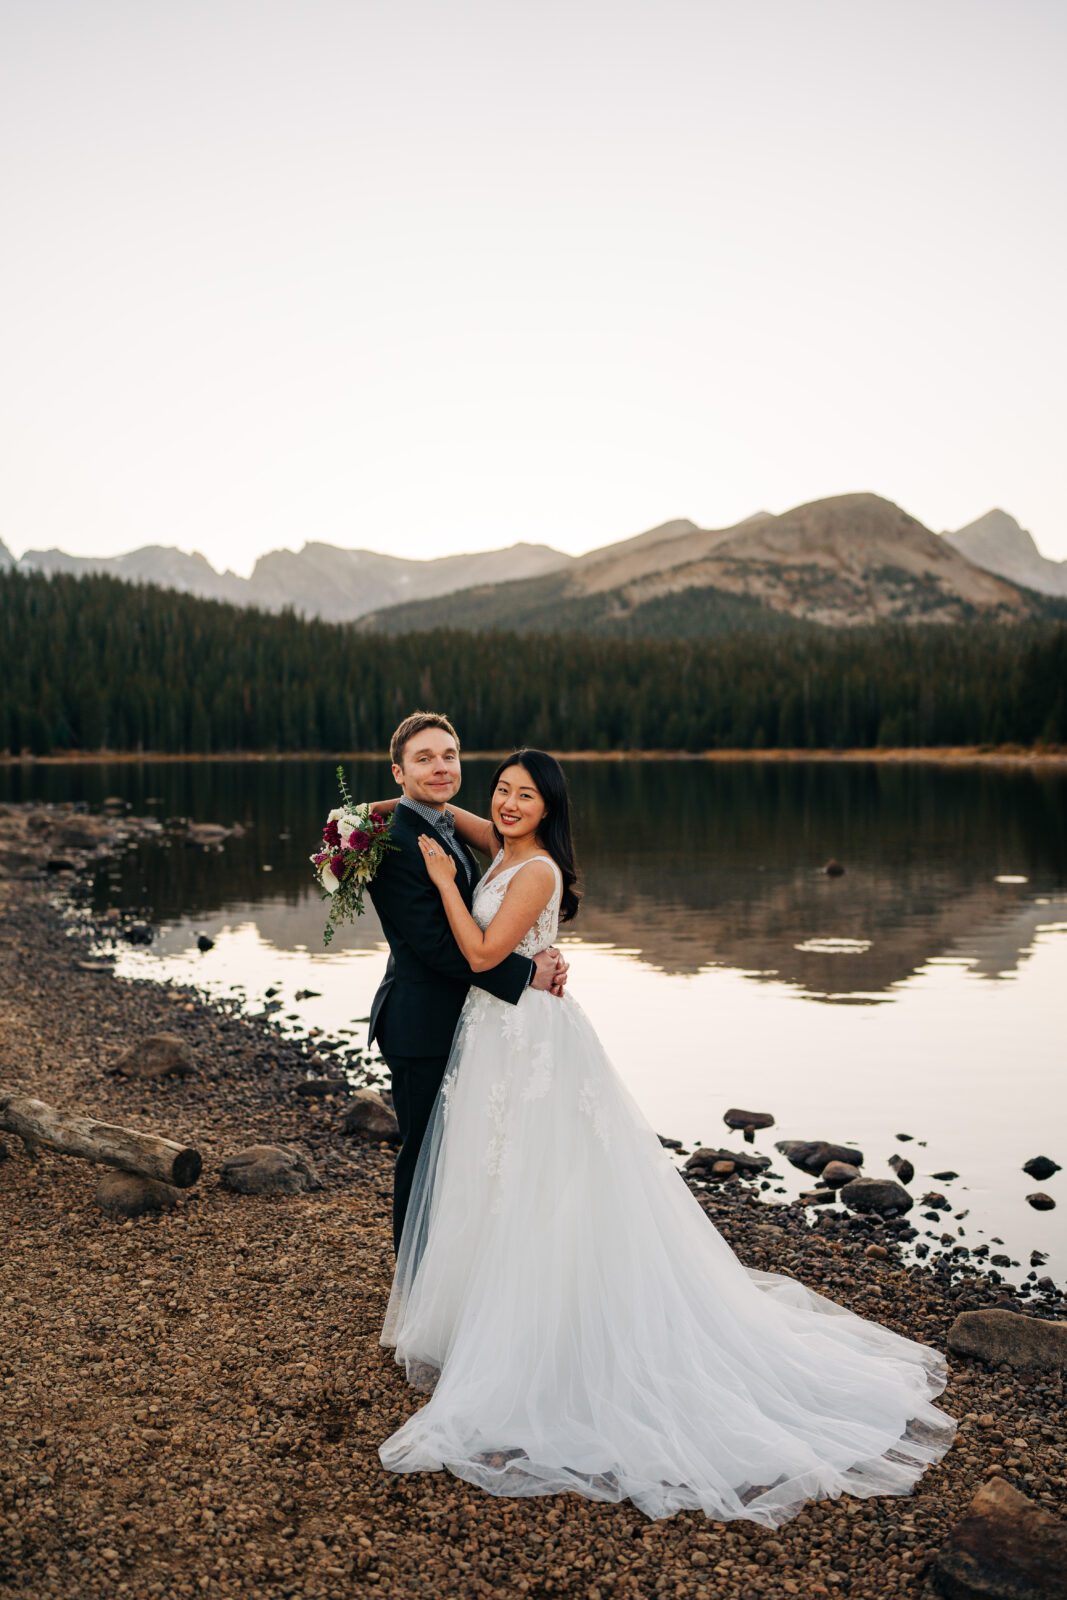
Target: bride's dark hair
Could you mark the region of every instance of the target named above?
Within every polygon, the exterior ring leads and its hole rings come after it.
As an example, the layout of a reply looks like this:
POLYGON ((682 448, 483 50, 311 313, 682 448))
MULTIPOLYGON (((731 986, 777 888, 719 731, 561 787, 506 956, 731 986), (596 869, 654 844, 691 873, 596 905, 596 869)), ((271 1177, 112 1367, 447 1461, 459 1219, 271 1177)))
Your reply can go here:
MULTIPOLYGON (((514 752, 499 764, 490 781, 490 813, 496 787, 504 771, 510 766, 519 765, 528 772, 546 807, 546 815, 537 829, 537 839, 560 868, 563 881, 560 914, 560 923, 573 920, 578 910, 580 894, 576 888, 577 874, 571 827, 569 797, 564 773, 558 761, 548 753, 537 749, 523 748, 514 752)), ((499 843, 503 846, 503 837, 493 823, 493 831, 499 843)))

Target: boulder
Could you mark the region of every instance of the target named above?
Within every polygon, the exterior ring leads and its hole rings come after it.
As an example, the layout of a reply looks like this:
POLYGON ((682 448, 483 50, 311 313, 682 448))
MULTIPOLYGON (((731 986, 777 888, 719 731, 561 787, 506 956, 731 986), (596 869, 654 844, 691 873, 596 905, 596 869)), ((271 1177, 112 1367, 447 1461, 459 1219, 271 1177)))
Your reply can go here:
POLYGON ((822 1183, 832 1188, 839 1188, 846 1183, 861 1177, 860 1169, 854 1164, 837 1160, 827 1162, 820 1175, 822 1183))
POLYGON ((194 1059, 189 1045, 177 1034, 159 1033, 146 1036, 123 1051, 107 1068, 109 1073, 144 1079, 159 1079, 170 1076, 187 1076, 194 1071, 194 1059))
POLYGON ((1067 1524, 1001 1478, 993 1477, 978 1489, 961 1519, 953 1526, 935 1556, 932 1571, 935 1588, 950 1600, 1053 1600, 1063 1594, 1064 1573, 1067 1568, 1067 1524))
POLYGON ((221 1182, 227 1188, 237 1193, 258 1195, 299 1193, 323 1187, 311 1164, 298 1150, 289 1146, 255 1145, 226 1158, 221 1168, 221 1182))
POLYGON ((784 1140, 776 1142, 775 1148, 787 1158, 791 1164, 808 1173, 819 1174, 830 1161, 842 1161, 861 1168, 864 1161, 863 1153, 855 1148, 834 1144, 824 1140, 814 1141, 784 1140))
POLYGON ((894 1153, 889 1159, 887 1164, 894 1171, 899 1182, 905 1185, 911 1182, 915 1174, 913 1164, 906 1158, 894 1153))
POLYGON ((1042 1181, 1050 1177, 1056 1172, 1061 1170, 1060 1165, 1050 1158, 1042 1155, 1030 1159, 1024 1164, 1022 1170, 1035 1179, 1042 1181))
POLYGON ((179 1191, 167 1184, 118 1170, 110 1170, 103 1173, 98 1182, 95 1197, 97 1203, 106 1214, 117 1219, 125 1219, 172 1210, 176 1204, 179 1191))
POLYGON ((400 1136, 398 1123, 395 1114, 376 1090, 364 1088, 355 1091, 352 1095, 343 1126, 344 1133, 358 1136, 375 1141, 399 1142, 400 1136))
POLYGON ((885 1216, 895 1216, 908 1211, 913 1205, 912 1196, 899 1184, 893 1180, 860 1177, 845 1183, 838 1191, 839 1197, 849 1210, 861 1213, 873 1213, 885 1216))
POLYGON ((1043 1191, 1036 1191, 1026 1196, 1027 1202, 1036 1210, 1050 1210, 1055 1208, 1056 1203, 1053 1196, 1043 1191))
POLYGON ((1063 1371, 1067 1366, 1067 1320, 1054 1321, 996 1308, 961 1312, 947 1334, 948 1347, 961 1354, 978 1357, 994 1364, 1005 1363, 1015 1368, 1034 1367, 1049 1371, 1063 1371))

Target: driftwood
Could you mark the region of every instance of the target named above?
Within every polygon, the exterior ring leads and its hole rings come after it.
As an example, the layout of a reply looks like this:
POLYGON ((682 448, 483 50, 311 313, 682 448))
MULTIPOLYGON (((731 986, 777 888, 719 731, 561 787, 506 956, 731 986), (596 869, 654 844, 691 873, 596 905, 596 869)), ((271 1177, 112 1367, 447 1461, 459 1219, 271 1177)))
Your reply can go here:
POLYGON ((31 1155, 38 1144, 181 1188, 187 1188, 196 1183, 202 1169, 202 1158, 196 1150, 156 1135, 111 1125, 83 1115, 69 1113, 0 1084, 0 1129, 21 1137, 31 1155))

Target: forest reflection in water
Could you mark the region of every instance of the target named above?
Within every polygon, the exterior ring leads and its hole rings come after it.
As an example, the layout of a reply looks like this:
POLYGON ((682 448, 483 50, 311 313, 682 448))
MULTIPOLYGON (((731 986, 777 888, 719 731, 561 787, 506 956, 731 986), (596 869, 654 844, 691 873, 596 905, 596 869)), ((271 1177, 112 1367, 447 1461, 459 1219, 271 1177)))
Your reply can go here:
MULTIPOLYGON (((1067 1264, 1063 1209, 1034 1213, 1024 1199, 1036 1186, 1020 1165, 1038 1152, 1067 1163, 1053 1141, 1064 1124, 1064 994, 1067 990, 1067 778, 1061 770, 869 763, 645 761, 567 761, 585 898, 577 921, 565 933, 572 970, 571 991, 591 1016, 620 1071, 658 1130, 692 1142, 730 1143, 721 1112, 732 1104, 774 1112, 777 1124, 757 1141, 793 1195, 807 1184, 774 1151, 774 1139, 823 1137, 862 1145, 871 1176, 887 1176, 900 1131, 911 1130, 917 1202, 926 1188, 946 1189, 954 1211, 944 1220, 969 1241, 1001 1238, 1026 1271, 1031 1248, 1044 1250, 1058 1280, 1067 1264), (955 1185, 932 1180, 944 1168, 961 1174, 955 1185), (831 857, 846 869, 839 877, 824 872, 831 857)), ((86 801, 120 795, 139 813, 245 825, 244 835, 207 850, 173 839, 129 850, 97 873, 92 904, 137 907, 159 930, 151 948, 124 953, 118 969, 131 975, 160 973, 259 1002, 276 987, 289 1025, 335 1032, 367 1014, 385 948, 372 910, 323 951, 324 904, 307 859, 336 796, 335 761, 261 761, 0 767, 0 797, 86 801), (205 956, 195 946, 200 931, 216 940, 205 956)), ((393 791, 385 761, 345 764, 351 793, 373 799, 393 791)), ((492 763, 465 761, 461 803, 482 810, 492 763)), ((1041 1187, 1062 1196, 1062 1173, 1041 1187)))

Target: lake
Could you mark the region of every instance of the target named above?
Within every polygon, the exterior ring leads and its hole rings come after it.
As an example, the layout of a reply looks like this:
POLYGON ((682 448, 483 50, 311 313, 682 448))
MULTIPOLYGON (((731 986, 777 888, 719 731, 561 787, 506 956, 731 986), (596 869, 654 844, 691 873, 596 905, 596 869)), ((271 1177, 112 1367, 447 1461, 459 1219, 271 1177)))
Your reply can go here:
MULTIPOLYGON (((572 993, 589 1014, 625 1080, 658 1131, 685 1143, 740 1146, 722 1119, 729 1106, 772 1112, 777 1122, 754 1142, 783 1176, 768 1197, 784 1199, 813 1184, 773 1150, 777 1138, 822 1138, 860 1146, 868 1176, 891 1176, 887 1158, 906 1154, 917 1170, 910 1192, 942 1191, 952 1205, 935 1224, 917 1203, 908 1217, 928 1243, 948 1231, 973 1248, 984 1242, 1022 1264, 1004 1275, 1020 1282, 1035 1248, 1050 1258, 1037 1272, 1063 1280, 1067 1266, 1066 1174, 1038 1184, 1020 1168, 1038 1153, 1067 1164, 1067 776, 1060 770, 866 762, 568 761, 585 901, 566 939, 572 993), (1041 1189, 1058 1199, 1056 1210, 1036 1212, 1025 1197, 1041 1189), (839 877, 822 870, 831 857, 846 868, 839 877)), ((0 766, 0 798, 88 801, 120 795, 139 813, 245 825, 246 833, 216 850, 170 842, 133 848, 97 873, 91 905, 140 908, 160 930, 150 948, 123 948, 117 971, 132 977, 166 975, 262 1007, 271 988, 289 1027, 334 1033, 365 1018, 384 963, 384 945, 373 911, 322 949, 323 901, 307 859, 336 796, 333 759, 0 766), (204 955, 195 946, 201 932, 216 942, 204 955)), ((394 792, 386 762, 348 762, 351 793, 373 799, 394 792)), ((462 803, 482 810, 491 762, 465 762, 462 803)))

